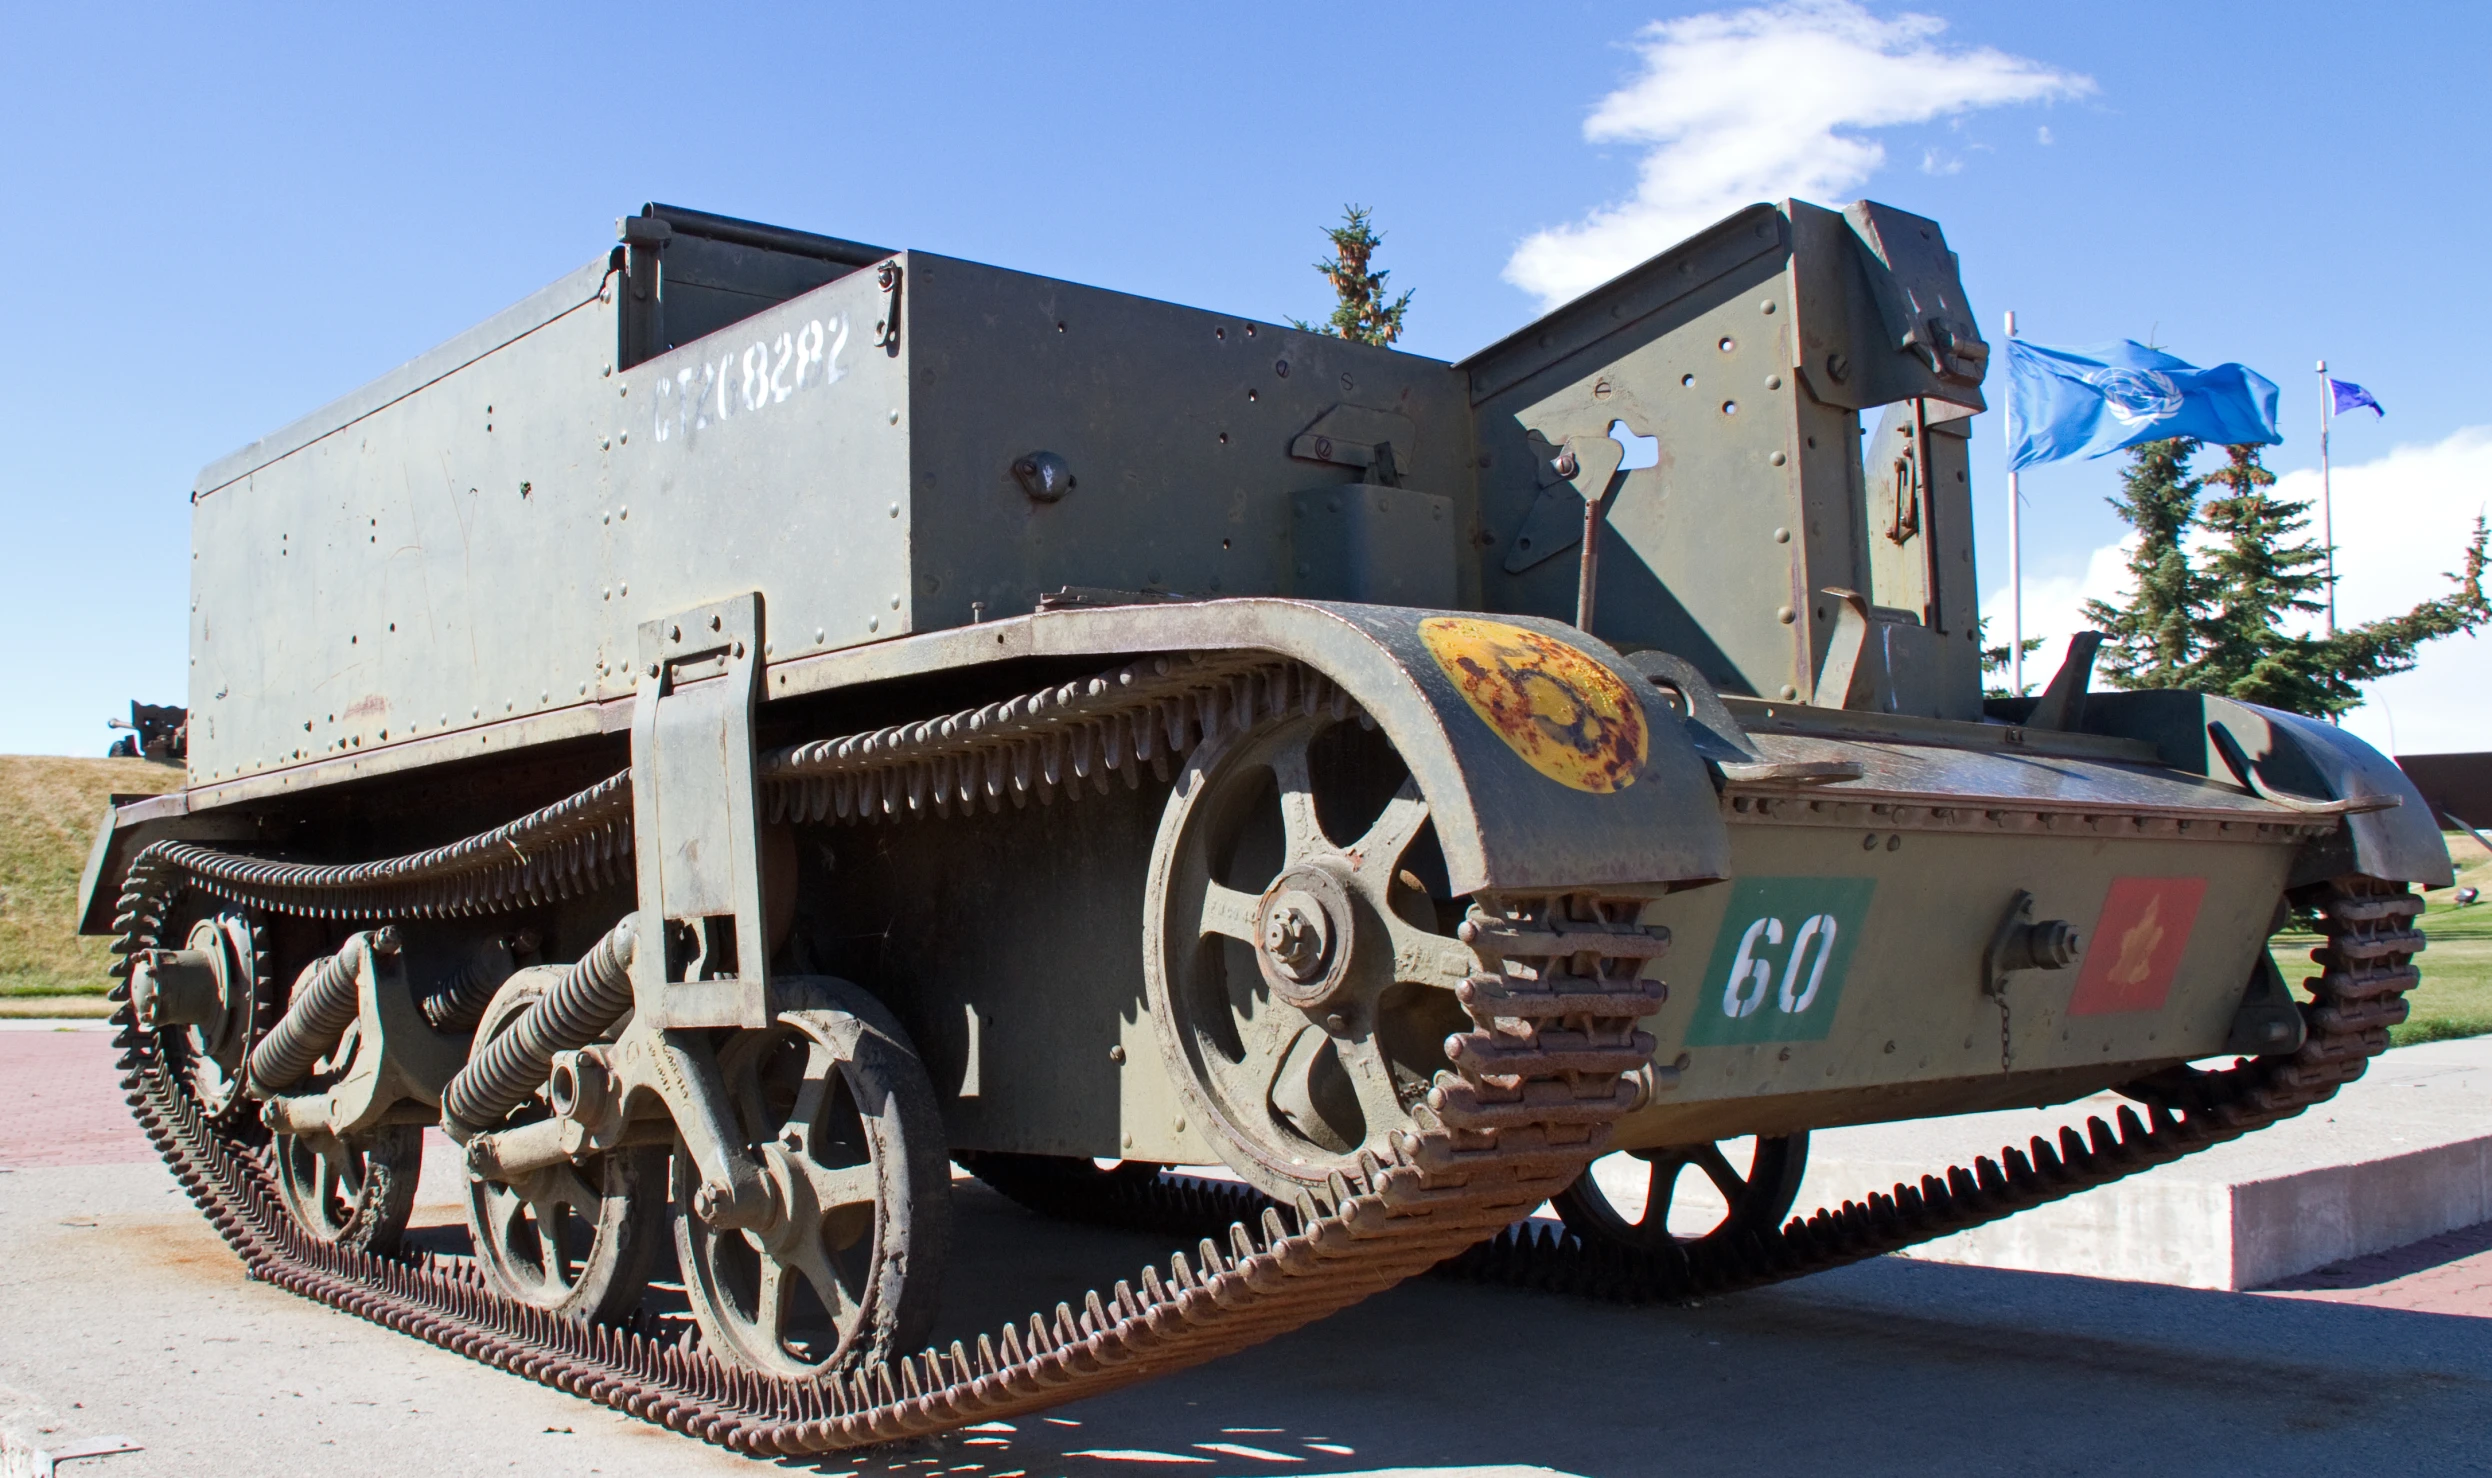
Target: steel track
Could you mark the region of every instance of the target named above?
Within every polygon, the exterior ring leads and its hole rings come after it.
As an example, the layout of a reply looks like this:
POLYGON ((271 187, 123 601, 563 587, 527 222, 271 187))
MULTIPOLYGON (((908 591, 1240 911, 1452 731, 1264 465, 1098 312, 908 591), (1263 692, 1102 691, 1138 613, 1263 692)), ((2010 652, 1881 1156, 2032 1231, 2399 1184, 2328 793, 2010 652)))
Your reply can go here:
MULTIPOLYGON (((1188 1253, 976 1339, 805 1382, 737 1369, 694 1346, 627 1329, 566 1321, 490 1291, 473 1271, 431 1258, 389 1259, 317 1240, 283 1212, 249 1126, 218 1126, 199 1112, 173 1048, 134 1027, 126 999, 127 955, 153 947, 186 891, 278 912, 364 920, 482 914, 527 907, 619 875, 629 849, 627 777, 619 776, 495 831, 415 856, 344 867, 306 866, 159 842, 132 863, 116 921, 124 982, 115 992, 128 1103, 179 1181, 256 1277, 477 1359, 707 1440, 755 1454, 807 1453, 895 1440, 1073 1401, 1224 1354, 1314 1320, 1441 1262, 1526 1214, 1595 1159, 1635 1095, 1625 1076, 1653 1047, 1635 1023, 1660 1003, 1657 989, 1635 978, 1653 944, 1635 921, 1639 900, 1565 891, 1477 899, 1470 932, 1487 971, 1462 993, 1474 1029, 1453 1039, 1465 1076, 1441 1074, 1411 1132, 1286 1207, 1264 1203, 1188 1253)), ((999 706, 767 756, 762 773, 774 816, 884 818, 1074 796, 1121 770, 1128 782, 1216 735, 1299 713, 1349 713, 1347 696, 1310 671, 1285 663, 1159 659, 999 706)))
MULTIPOLYGON (((2146 1112, 2123 1105, 2112 1124, 2099 1116, 1986 1158, 1789 1221, 1781 1228, 1643 1250, 1590 1239, 1545 1221, 1518 1221, 1435 1268, 1440 1276, 1630 1303, 1683 1302, 1822 1272, 1994 1221, 2162 1165, 2288 1118, 2331 1097, 2388 1046, 2386 1030, 2407 1017, 2404 995, 2420 978, 2411 961, 2425 941, 2409 924, 2423 904, 2406 886, 2353 876, 2322 886, 2315 901, 2327 944, 2312 954, 2322 973, 2306 981, 2308 1036, 2296 1052, 2246 1060, 2225 1071, 2167 1073, 2136 1087, 2146 1112)), ((1041 1213, 1119 1227, 1180 1232, 1203 1223, 1252 1215, 1264 1200, 1246 1186, 1169 1173, 1070 1184, 1033 1167, 973 1163, 970 1168, 1003 1194, 1041 1213)))

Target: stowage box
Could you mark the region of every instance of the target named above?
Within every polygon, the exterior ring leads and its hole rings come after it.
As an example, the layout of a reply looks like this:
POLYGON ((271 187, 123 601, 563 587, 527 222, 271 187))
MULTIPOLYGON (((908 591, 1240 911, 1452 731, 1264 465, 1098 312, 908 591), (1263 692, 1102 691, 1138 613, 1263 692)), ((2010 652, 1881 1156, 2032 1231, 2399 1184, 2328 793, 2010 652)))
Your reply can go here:
POLYGON ((207 782, 629 694, 637 623, 739 590, 767 590, 769 656, 775 660, 1028 610, 1060 589, 1477 602, 1477 579, 1458 580, 1450 554, 1475 523, 1470 419, 1456 372, 1433 360, 917 251, 889 256, 638 364, 617 364, 630 273, 595 263, 384 379, 203 472, 194 519, 194 775, 207 782), (1361 479, 1324 432, 1327 416, 1362 436, 1386 426, 1403 507, 1294 508, 1293 495, 1361 479), (1422 588, 1409 583, 1405 535, 1444 553, 1422 588))

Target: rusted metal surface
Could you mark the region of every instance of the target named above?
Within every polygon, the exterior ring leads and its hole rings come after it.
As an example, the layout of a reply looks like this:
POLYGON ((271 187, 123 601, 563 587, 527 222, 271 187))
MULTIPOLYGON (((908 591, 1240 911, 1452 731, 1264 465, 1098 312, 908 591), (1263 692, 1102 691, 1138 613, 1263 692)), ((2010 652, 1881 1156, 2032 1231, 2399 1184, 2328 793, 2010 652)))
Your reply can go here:
POLYGON ((1605 794, 1633 785, 1647 758, 1650 741, 1642 708, 1624 681, 1571 646, 1510 624, 1463 617, 1432 617, 1420 623, 1420 636, 1441 669, 1453 679, 1468 706, 1535 771, 1574 790, 1605 794))

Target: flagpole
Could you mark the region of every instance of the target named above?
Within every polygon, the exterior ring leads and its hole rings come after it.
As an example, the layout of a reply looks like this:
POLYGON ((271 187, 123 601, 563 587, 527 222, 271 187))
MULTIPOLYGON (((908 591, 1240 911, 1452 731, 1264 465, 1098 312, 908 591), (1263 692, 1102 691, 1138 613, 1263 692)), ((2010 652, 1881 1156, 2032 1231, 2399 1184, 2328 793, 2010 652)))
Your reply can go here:
MULTIPOLYGON (((2018 471, 2010 470, 2007 475, 2009 507, 2008 514, 2009 570, 2011 589, 2011 615, 2009 653, 2011 695, 2021 696, 2025 693, 2022 675, 2022 655, 2020 479, 2018 471)), ((2005 330, 2010 339, 2016 336, 2016 313, 2009 309, 2005 316, 2005 330)))
POLYGON ((2325 553, 2326 601, 2326 633, 2331 637, 2336 634, 2336 579, 2333 560, 2334 550, 2332 530, 2332 495, 2330 465, 2330 436, 2333 395, 2325 360, 2320 359, 2316 367, 2320 382, 2320 397, 2322 426, 2320 444, 2322 483, 2322 540, 2325 553))

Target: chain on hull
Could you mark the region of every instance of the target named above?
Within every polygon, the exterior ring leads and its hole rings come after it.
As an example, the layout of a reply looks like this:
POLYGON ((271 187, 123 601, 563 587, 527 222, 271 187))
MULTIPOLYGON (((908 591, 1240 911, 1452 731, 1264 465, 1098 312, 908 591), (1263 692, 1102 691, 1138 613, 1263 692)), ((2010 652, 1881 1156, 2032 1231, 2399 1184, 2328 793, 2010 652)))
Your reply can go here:
MULTIPOLYGON (((1465 996, 1475 1029, 1456 1038, 1467 1077, 1441 1076, 1419 1127, 1290 1208, 1264 1204, 1165 1264, 987 1335, 813 1382, 761 1375, 642 1331, 571 1322, 494 1293, 470 1270, 428 1256, 402 1261, 340 1247, 305 1234, 284 1212, 252 1135, 205 1119, 160 1041, 132 1025, 124 986, 116 992, 128 1103, 176 1177, 257 1277, 444 1347, 702 1438, 753 1453, 805 1453, 895 1440, 1060 1404, 1216 1357, 1314 1320, 1433 1266, 1526 1214, 1598 1156, 1631 1097, 1616 1070, 1585 1068, 1588 1046, 1622 1058, 1650 1050, 1636 1023, 1659 999, 1632 977, 1654 942, 1635 922, 1638 900, 1558 893, 1479 899, 1473 914, 1489 970, 1465 996), (1618 989, 1585 994, 1582 979, 1621 962, 1618 989)), ((974 713, 769 756, 762 770, 776 816, 891 817, 1066 793, 1187 751, 1210 736, 1292 712, 1347 711, 1346 695, 1306 669, 1268 659, 1182 669, 1168 658, 974 713)), ((492 913, 572 894, 612 874, 629 851, 627 777, 618 776, 507 827, 416 856, 341 868, 242 858, 179 842, 148 847, 129 872, 116 922, 123 956, 153 947, 186 890, 279 912, 362 920, 492 913)))

